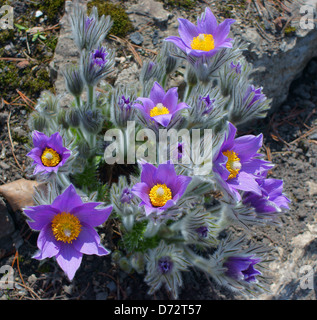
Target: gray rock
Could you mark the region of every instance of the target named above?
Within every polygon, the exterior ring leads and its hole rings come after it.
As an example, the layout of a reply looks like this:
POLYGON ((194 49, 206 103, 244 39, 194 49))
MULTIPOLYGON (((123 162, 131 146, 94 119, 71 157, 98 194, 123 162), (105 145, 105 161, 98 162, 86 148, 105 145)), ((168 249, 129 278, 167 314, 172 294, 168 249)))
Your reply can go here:
POLYGON ((151 0, 142 0, 137 3, 132 5, 131 5, 127 11, 127 14, 129 14, 129 17, 133 23, 135 27, 137 27, 148 22, 152 20, 157 26, 163 29, 167 27, 167 21, 173 16, 163 8, 163 3, 151 0))
POLYGON ((133 32, 135 33, 130 34, 130 38, 131 42, 137 45, 141 45, 143 43, 144 39, 142 35, 138 32, 133 32))
POLYGON ((312 181, 307 181, 306 183, 308 186, 308 191, 310 196, 312 196, 317 195, 317 183, 316 183, 312 181))
MULTIPOLYGON (((272 104, 271 112, 275 111, 286 99, 289 91, 290 85, 302 72, 308 64, 310 60, 316 56, 317 48, 317 28, 304 30, 298 24, 300 19, 294 21, 294 25, 297 29, 296 36, 292 37, 285 37, 278 40, 268 34, 262 34, 254 27, 248 27, 245 32, 236 24, 232 24, 232 30, 235 39, 240 39, 249 44, 248 49, 244 53, 245 57, 254 67, 255 71, 252 75, 255 86, 263 86, 263 91, 268 97, 273 99, 272 104)), ((299 12, 299 3, 295 1, 291 4, 293 12, 299 12)), ((304 99, 309 99, 308 94, 303 91, 304 99)), ((309 0, 304 0, 303 4, 308 3, 309 0)))
POLYGON ((6 206, 3 200, 0 197, 0 238, 4 238, 10 235, 15 231, 15 227, 14 222, 8 211, 6 206))

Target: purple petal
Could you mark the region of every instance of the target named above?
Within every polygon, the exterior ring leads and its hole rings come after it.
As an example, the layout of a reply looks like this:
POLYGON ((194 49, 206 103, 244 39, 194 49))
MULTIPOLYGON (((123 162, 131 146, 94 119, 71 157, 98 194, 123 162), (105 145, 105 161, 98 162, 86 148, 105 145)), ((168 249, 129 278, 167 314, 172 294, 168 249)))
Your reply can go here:
POLYGON ((177 178, 177 176, 175 170, 174 165, 170 163, 165 163, 159 165, 155 174, 154 179, 153 179, 155 184, 166 184, 170 189, 172 185, 173 185, 177 178))
POLYGON ((158 123, 164 127, 167 127, 170 122, 173 115, 174 114, 169 113, 169 114, 158 115, 151 118, 154 120, 158 123))
POLYGON ((154 102, 151 99, 147 98, 138 98, 137 101, 141 101, 143 103, 141 104, 137 104, 139 103, 134 104, 134 107, 145 113, 150 114, 150 110, 154 108, 155 106, 154 102))
POLYGON ((58 131, 57 133, 52 134, 49 138, 47 142, 47 147, 51 148, 56 151, 59 155, 62 155, 63 151, 63 141, 61 136, 58 131))
POLYGON ((261 134, 257 136, 251 135, 247 135, 240 137, 236 138, 234 141, 234 145, 232 149, 233 151, 237 153, 241 161, 245 161, 253 157, 262 146, 263 139, 263 135, 261 134))
POLYGON ((27 155, 29 157, 33 159, 34 161, 34 165, 35 163, 38 164, 42 164, 41 159, 42 153, 42 149, 41 149, 37 147, 33 148, 27 155))
POLYGON ((33 143, 34 147, 38 147, 40 149, 44 149, 45 145, 46 147, 47 141, 50 139, 45 134, 35 130, 35 131, 32 132, 33 143))
POLYGON ((56 260, 59 265, 65 273, 71 282, 72 278, 73 279, 76 272, 80 266, 82 259, 83 254, 74 249, 73 244, 63 243, 60 248, 60 250, 57 256, 56 255, 56 260))
POLYGON ((162 104, 170 110, 171 110, 177 106, 178 98, 178 94, 177 89, 178 91, 177 87, 174 87, 169 89, 163 99, 162 104))
POLYGON ((152 206, 150 201, 149 194, 151 187, 150 187, 145 183, 142 182, 140 183, 135 184, 131 190, 132 193, 136 196, 140 198, 143 202, 143 204, 147 205, 152 206))
POLYGON ((230 30, 230 26, 236 21, 232 19, 226 19, 226 20, 219 24, 214 33, 214 37, 215 45, 216 47, 222 44, 226 39, 229 34, 230 30))
POLYGON ((100 256, 109 254, 110 252, 106 250, 103 246, 100 245, 100 238, 97 232, 91 227, 89 225, 83 224, 82 229, 78 237, 74 242, 73 240, 73 245, 76 250, 83 254, 92 255, 96 255, 100 256))
POLYGON ((174 183, 172 190, 173 195, 173 199, 177 201, 185 192, 188 186, 192 179, 191 177, 185 176, 180 176, 179 175, 174 183))
POLYGON ((141 182, 143 182, 147 184, 149 188, 151 188, 153 187, 155 183, 153 179, 154 176, 157 170, 157 168, 153 165, 147 162, 143 163, 142 165, 141 182))
POLYGON ((240 171, 237 177, 232 179, 227 180, 227 183, 231 185, 233 188, 244 191, 249 191, 254 193, 258 195, 262 195, 261 189, 259 185, 254 178, 249 174, 240 171))
POLYGON ((71 184, 62 194, 56 197, 52 204, 53 207, 57 209, 61 212, 65 212, 68 213, 74 208, 79 206, 83 204, 83 203, 80 196, 76 193, 76 191, 75 187, 71 184))
POLYGON ((204 18, 200 19, 198 17, 197 22, 197 26, 199 33, 208 34, 213 34, 215 31, 217 27, 217 21, 211 10, 207 7, 205 10, 205 13, 204 18))
POLYGON ((34 259, 41 260, 46 258, 50 258, 57 255, 58 254, 60 249, 60 245, 54 236, 50 224, 48 224, 43 228, 39 234, 37 241, 37 245, 40 251, 35 255, 33 257, 34 259))
POLYGON ((81 223, 84 223, 92 227, 96 227, 104 223, 108 218, 111 213, 112 209, 112 206, 108 206, 107 208, 100 209, 96 209, 94 208, 102 203, 94 202, 88 202, 90 203, 85 203, 77 207, 75 207, 69 212, 74 215, 77 216, 81 223))
POLYGON ((155 82, 151 90, 150 94, 150 98, 153 102, 155 107, 158 103, 162 103, 165 95, 165 91, 164 90, 159 83, 155 82))
POLYGON ((181 102, 174 107, 175 108, 170 109, 170 112, 174 115, 179 111, 183 109, 187 109, 191 107, 190 106, 183 102, 181 102))
POLYGON ((186 51, 186 46, 182 39, 178 37, 174 36, 171 36, 163 40, 168 41, 173 43, 183 51, 186 51))
POLYGON ((245 172, 250 174, 259 175, 261 174, 272 167, 271 163, 267 161, 260 159, 253 158, 248 161, 241 162, 241 170, 245 172))
POLYGON ((31 219, 32 221, 27 220, 27 222, 32 229, 38 231, 43 229, 47 224, 51 223, 51 222, 55 215, 59 213, 59 210, 58 210, 50 205, 38 205, 40 206, 30 207, 26 207, 24 210, 25 215, 31 219))
POLYGON ((179 23, 179 26, 178 31, 181 38, 187 47, 191 48, 191 42, 193 39, 193 38, 198 36, 199 34, 197 27, 192 23, 189 21, 185 19, 180 18, 178 19, 179 23))

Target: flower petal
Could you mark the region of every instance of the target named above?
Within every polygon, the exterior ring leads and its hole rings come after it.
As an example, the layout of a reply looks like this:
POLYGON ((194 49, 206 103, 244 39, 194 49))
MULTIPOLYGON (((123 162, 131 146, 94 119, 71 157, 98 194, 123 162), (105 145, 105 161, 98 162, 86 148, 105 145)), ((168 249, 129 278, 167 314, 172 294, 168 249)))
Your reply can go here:
POLYGON ((36 130, 35 129, 32 133, 33 143, 34 147, 37 147, 42 150, 43 149, 44 149, 49 139, 45 134, 40 132, 36 130))
POLYGON ((251 175, 244 172, 239 172, 238 176, 236 178, 230 179, 226 182, 229 184, 234 188, 240 190, 245 191, 249 191, 261 196, 262 194, 261 188, 254 178, 251 175))
POLYGON ((170 36, 163 40, 168 41, 174 43, 177 47, 183 51, 186 51, 186 46, 182 39, 178 37, 174 36, 170 36))
POLYGON ((177 87, 173 87, 168 90, 165 95, 162 102, 164 106, 171 110, 177 106, 178 98, 178 94, 177 89, 178 91, 177 87))
POLYGON ((53 207, 57 209, 61 212, 65 212, 68 213, 74 208, 79 206, 83 204, 81 198, 77 193, 75 187, 71 184, 62 194, 56 197, 52 204, 53 207))
POLYGON ((142 182, 140 183, 135 184, 131 190, 132 193, 138 197, 143 201, 144 205, 149 205, 151 206, 149 195, 150 190, 151 188, 145 183, 142 182))
POLYGON ((233 19, 226 19, 221 23, 219 24, 214 33, 214 37, 215 45, 216 47, 222 44, 226 39, 230 32, 230 26, 236 21, 233 19))
POLYGON ((27 222, 30 227, 34 230, 40 231, 45 226, 51 222, 55 215, 59 213, 60 211, 50 205, 38 205, 40 206, 31 207, 27 207, 23 210, 25 215, 31 219, 33 221, 27 220, 27 222))
POLYGON ((65 273, 71 282, 72 278, 73 279, 76 272, 80 266, 82 259, 83 254, 78 251, 74 249, 73 245, 65 243, 63 243, 60 248, 60 250, 57 256, 56 255, 56 260, 59 265, 65 273))
POLYGON ((155 107, 158 103, 162 103, 165 95, 165 91, 164 90, 158 82, 155 82, 151 90, 150 94, 150 98, 153 102, 155 107))
POLYGON ((168 114, 158 115, 151 118, 156 121, 158 123, 164 127, 167 127, 170 122, 172 118, 173 114, 169 113, 171 114, 168 114))
POLYGON ((241 161, 245 161, 256 155, 257 151, 262 147, 263 138, 263 134, 261 134, 257 136, 251 135, 247 135, 240 137, 236 138, 234 141, 234 145, 232 149, 233 151, 237 153, 241 161))
POLYGON ((76 216, 77 216, 81 223, 84 223, 92 227, 96 227, 104 223, 108 218, 113 208, 112 206, 109 206, 105 208, 96 209, 94 208, 102 203, 94 202, 89 202, 73 208, 70 212, 70 213, 75 215, 76 216))
POLYGON ((153 187, 155 183, 153 179, 154 176, 157 170, 157 168, 153 165, 147 162, 146 162, 142 164, 141 182, 142 182, 146 183, 149 188, 151 188, 153 187))
POLYGON ((76 250, 83 254, 92 255, 96 255, 100 256, 109 254, 110 252, 100 245, 100 238, 97 232, 91 227, 89 225, 83 224, 82 229, 77 239, 73 241, 73 245, 76 250))
POLYGON ((198 36, 199 34, 197 27, 192 23, 186 19, 179 18, 178 20, 179 22, 179 26, 178 31, 181 38, 187 47, 191 48, 191 42, 193 39, 193 38, 198 36))
POLYGON ((60 244, 55 238, 52 231, 51 226, 52 225, 48 224, 40 231, 37 241, 37 245, 39 249, 39 250, 33 257, 34 259, 41 260, 46 258, 50 258, 57 255, 59 252, 60 248, 60 244))
POLYGON ((213 34, 215 31, 217 27, 217 21, 211 10, 207 7, 205 10, 205 13, 203 18, 202 16, 200 20, 198 17, 197 22, 197 26, 199 33, 208 34, 213 34))

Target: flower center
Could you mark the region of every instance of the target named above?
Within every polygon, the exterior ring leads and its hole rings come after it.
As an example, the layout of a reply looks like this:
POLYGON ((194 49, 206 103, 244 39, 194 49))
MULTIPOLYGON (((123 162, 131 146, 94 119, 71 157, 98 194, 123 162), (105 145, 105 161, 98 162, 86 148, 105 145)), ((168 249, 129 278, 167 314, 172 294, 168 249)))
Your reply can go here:
POLYGON ((226 167, 230 174, 228 177, 228 179, 230 179, 235 178, 238 174, 241 168, 240 158, 238 158, 237 154, 233 151, 228 150, 222 153, 229 158, 226 164, 226 167))
POLYGON ((169 114, 169 112, 168 108, 165 107, 162 103, 158 103, 155 107, 150 110, 150 116, 152 117, 160 115, 169 114))
POLYGON ((62 212, 62 213, 55 215, 55 216, 52 221, 51 227, 56 240, 61 241, 65 243, 72 243, 73 240, 77 239, 78 236, 81 230, 81 225, 79 219, 75 216, 73 214, 62 212))
POLYGON ((61 161, 60 156, 56 151, 50 148, 45 148, 45 149, 42 154, 41 159, 42 162, 44 166, 49 167, 53 167, 57 166, 60 162, 61 161))
POLYGON ((160 273, 164 274, 168 273, 172 270, 173 266, 173 263, 170 257, 166 256, 159 259, 158 264, 158 268, 160 272, 160 273))
POLYGON ((210 34, 199 34, 199 36, 193 38, 193 39, 191 42, 191 48, 195 50, 209 51, 214 49, 215 47, 214 43, 214 39, 212 35, 210 34))
POLYGON ((152 205, 158 207, 164 206, 168 200, 172 199, 172 193, 170 189, 164 184, 156 184, 150 191, 149 195, 150 199, 152 205))

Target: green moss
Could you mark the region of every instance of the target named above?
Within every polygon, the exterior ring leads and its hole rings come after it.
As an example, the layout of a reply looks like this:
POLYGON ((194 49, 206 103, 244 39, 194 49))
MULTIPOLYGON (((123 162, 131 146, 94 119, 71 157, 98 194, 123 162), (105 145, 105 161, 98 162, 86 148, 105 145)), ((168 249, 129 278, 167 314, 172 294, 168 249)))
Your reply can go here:
POLYGON ((63 15, 65 0, 41 0, 39 6, 38 4, 37 9, 43 12, 47 17, 49 23, 56 23, 58 22, 58 18, 62 13, 63 15))
POLYGON ((284 33, 286 36, 290 36, 294 35, 294 34, 296 31, 297 30, 296 27, 289 26, 285 28, 284 33))
POLYGON ((94 0, 87 3, 88 14, 90 14, 92 7, 95 6, 97 7, 99 16, 105 15, 105 16, 109 15, 113 21, 113 25, 109 33, 120 37, 124 37, 133 30, 133 25, 123 7, 117 4, 114 4, 108 1, 94 0))
POLYGON ((53 87, 50 81, 49 75, 46 69, 42 68, 37 68, 31 64, 27 67, 23 69, 18 68, 15 62, 0 61, 0 71, 1 69, 0 85, 2 97, 5 99, 9 99, 10 95, 14 92, 15 93, 17 89, 21 91, 25 94, 33 99, 38 97, 43 90, 53 90, 53 87))
POLYGON ((195 1, 191 0, 162 0, 160 1, 169 6, 181 8, 192 9, 194 7, 195 1))

